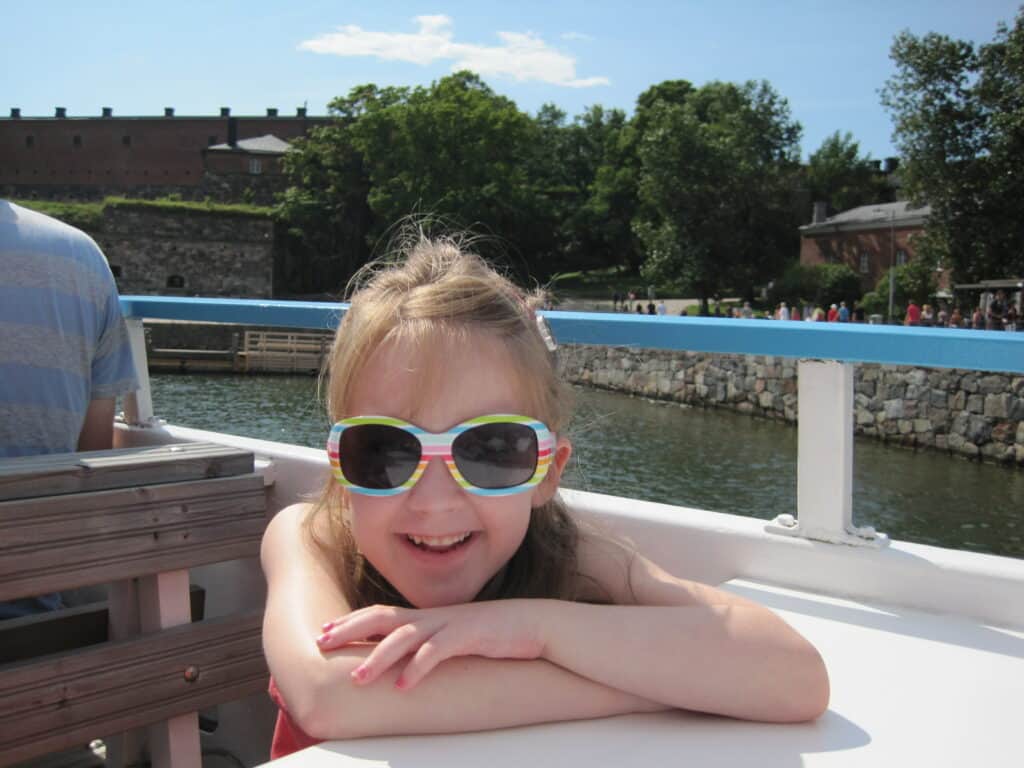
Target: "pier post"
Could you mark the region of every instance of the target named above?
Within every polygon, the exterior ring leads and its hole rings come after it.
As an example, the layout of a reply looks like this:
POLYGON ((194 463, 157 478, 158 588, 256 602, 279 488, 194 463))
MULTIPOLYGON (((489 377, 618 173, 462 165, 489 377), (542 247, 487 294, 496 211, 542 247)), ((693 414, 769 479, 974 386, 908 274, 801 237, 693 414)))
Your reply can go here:
POLYGON ((854 393, 853 365, 836 361, 802 360, 798 363, 799 404, 798 418, 797 518, 787 514, 780 515, 765 528, 769 531, 823 541, 858 545, 881 546, 888 542, 887 537, 870 527, 855 528, 852 517, 853 412, 854 393))

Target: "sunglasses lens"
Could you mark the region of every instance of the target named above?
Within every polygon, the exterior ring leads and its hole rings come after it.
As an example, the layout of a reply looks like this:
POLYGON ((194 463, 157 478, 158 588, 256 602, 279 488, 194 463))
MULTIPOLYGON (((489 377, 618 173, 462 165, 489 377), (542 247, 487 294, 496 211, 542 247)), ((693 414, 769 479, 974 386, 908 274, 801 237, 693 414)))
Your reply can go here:
POLYGON ((354 485, 370 489, 394 489, 406 482, 413 474, 420 460, 421 453, 420 444, 416 437, 397 427, 375 424, 361 424, 348 427, 340 434, 339 455, 341 470, 347 480, 354 485))
POLYGON ((484 489, 498 489, 514 487, 530 480, 536 470, 538 458, 537 433, 527 425, 512 423, 493 423, 474 427, 460 434, 453 442, 452 453, 459 470, 465 479, 474 486, 484 489))

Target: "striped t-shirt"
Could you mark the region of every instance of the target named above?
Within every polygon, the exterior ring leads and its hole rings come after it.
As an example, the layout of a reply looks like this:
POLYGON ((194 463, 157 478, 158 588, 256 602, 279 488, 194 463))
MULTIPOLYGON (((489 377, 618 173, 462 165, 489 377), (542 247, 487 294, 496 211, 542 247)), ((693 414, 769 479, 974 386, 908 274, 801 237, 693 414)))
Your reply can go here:
POLYGON ((113 397, 134 390, 137 386, 126 327, 120 309, 115 282, 104 255, 94 241, 79 230, 37 212, 0 200, 0 458, 75 451, 89 401, 113 397))

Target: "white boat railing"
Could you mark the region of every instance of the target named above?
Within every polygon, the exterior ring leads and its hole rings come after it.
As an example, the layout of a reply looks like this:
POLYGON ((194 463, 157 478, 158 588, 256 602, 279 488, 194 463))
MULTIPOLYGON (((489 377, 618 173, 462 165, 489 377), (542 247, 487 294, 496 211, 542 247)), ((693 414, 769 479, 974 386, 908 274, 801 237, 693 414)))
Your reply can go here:
MULTIPOLYGON (((798 417, 797 515, 783 514, 764 526, 769 533, 843 544, 876 547, 887 546, 889 537, 869 527, 856 527, 852 518, 854 364, 860 362, 989 371, 1024 375, 1024 334, 937 328, 705 318, 646 316, 626 314, 547 311, 543 313, 559 343, 585 344, 797 358, 800 390, 798 417)), ((348 305, 335 303, 127 296, 120 300, 126 317, 141 387, 133 402, 126 403, 126 419, 137 426, 155 423, 147 370, 143 323, 146 318, 327 330, 335 329, 348 305)))

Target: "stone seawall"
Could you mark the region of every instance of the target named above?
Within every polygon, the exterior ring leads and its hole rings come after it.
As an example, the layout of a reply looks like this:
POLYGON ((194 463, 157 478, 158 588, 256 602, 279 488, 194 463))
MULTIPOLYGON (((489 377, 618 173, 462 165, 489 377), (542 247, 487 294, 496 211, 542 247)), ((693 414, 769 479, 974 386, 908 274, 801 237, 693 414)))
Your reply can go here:
MULTIPOLYGON (((1024 377, 953 369, 929 369, 871 364, 855 365, 855 433, 912 447, 920 447, 1024 467, 1024 377)), ((789 358, 566 345, 560 350, 567 379, 574 383, 699 406, 724 408, 796 424, 798 407, 797 361, 789 358)))
POLYGON ((220 296, 262 298, 274 295, 274 227, 269 218, 220 212, 163 210, 155 208, 107 206, 104 210, 102 228, 91 233, 105 253, 117 279, 121 294, 143 294, 220 296))

